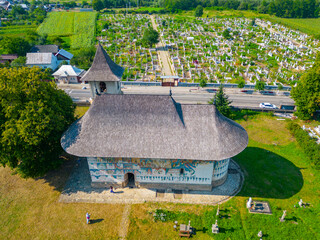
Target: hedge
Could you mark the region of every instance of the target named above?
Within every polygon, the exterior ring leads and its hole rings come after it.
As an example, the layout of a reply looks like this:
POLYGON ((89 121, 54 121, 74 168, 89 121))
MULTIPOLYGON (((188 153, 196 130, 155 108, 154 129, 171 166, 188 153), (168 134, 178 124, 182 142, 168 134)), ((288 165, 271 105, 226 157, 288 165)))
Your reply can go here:
POLYGON ((297 123, 293 122, 289 122, 287 125, 287 128, 296 139, 299 145, 307 156, 312 164, 314 165, 316 169, 320 169, 320 146, 316 143, 315 139, 311 138, 308 133, 301 128, 297 123))

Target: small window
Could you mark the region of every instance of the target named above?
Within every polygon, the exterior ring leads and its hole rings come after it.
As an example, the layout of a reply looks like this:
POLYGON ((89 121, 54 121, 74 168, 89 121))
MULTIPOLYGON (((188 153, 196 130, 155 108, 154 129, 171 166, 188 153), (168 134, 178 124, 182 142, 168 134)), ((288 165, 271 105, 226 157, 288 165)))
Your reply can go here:
POLYGON ((100 89, 101 94, 102 92, 106 92, 106 86, 105 82, 101 82, 99 83, 100 89))
POLYGON ((184 169, 182 168, 181 167, 180 172, 181 175, 184 174, 184 169))

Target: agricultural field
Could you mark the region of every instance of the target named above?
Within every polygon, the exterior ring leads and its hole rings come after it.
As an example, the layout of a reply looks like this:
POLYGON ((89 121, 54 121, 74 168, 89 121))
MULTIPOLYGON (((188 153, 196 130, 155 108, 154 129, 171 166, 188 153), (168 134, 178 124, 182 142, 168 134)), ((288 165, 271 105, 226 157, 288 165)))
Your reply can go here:
MULTIPOLYGON (((319 197, 320 185, 320 172, 309 164, 306 157, 286 128, 286 121, 280 121, 275 117, 265 114, 245 115, 240 115, 237 121, 247 130, 249 137, 249 145, 245 150, 233 159, 241 166, 245 176, 244 186, 239 194, 232 199, 220 205, 220 215, 216 216, 217 206, 163 203, 155 203, 133 204, 128 215, 129 223, 127 239, 151 240, 156 239, 181 239, 173 227, 176 220, 180 224, 188 224, 189 219, 195 230, 194 239, 257 239, 257 232, 262 231, 265 239, 320 239, 320 201, 319 197), (268 201, 272 211, 272 215, 250 214, 246 208, 246 202, 249 197, 258 200, 268 201), (217 236, 211 233, 211 226, 217 218, 220 232, 217 236), (154 212, 163 212, 167 215, 162 222, 154 217, 154 212), (310 204, 305 208, 297 207, 300 199, 310 204), (278 221, 284 210, 287 210, 286 222, 278 221)), ((0 239, 119 239, 119 230, 123 224, 124 204, 68 203, 59 203, 59 196, 69 175, 77 160, 70 158, 61 169, 48 173, 44 178, 23 180, 17 175, 12 174, 9 168, 0 167, 0 214, 5 221, 0 221, 0 239), (94 224, 87 225, 85 221, 85 213, 90 211, 94 224)), ((77 115, 82 115, 87 108, 81 108, 77 110, 77 115)))
POLYGON ((280 18, 272 16, 269 16, 267 19, 273 22, 275 22, 286 26, 297 30, 307 34, 317 36, 319 37, 320 35, 320 18, 314 19, 304 19, 284 18, 280 18))
POLYGON ((251 19, 240 17, 222 17, 190 19, 190 17, 174 16, 157 16, 156 20, 160 28, 160 34, 168 49, 177 75, 187 82, 198 82, 204 78, 207 82, 228 83, 236 83, 244 80, 247 84, 263 81, 270 85, 277 85, 281 84, 292 85, 298 80, 302 72, 307 69, 313 64, 315 57, 314 51, 320 47, 319 41, 307 35, 285 27, 258 19, 253 23, 251 19))
MULTIPOLYGON (((28 33, 30 31, 35 31, 37 27, 38 26, 30 25, 11 25, 13 26, 0 27, 0 38, 5 37, 25 37, 28 33)), ((0 54, 2 54, 6 53, 5 50, 4 48, 3 50, 1 45, 0 47, 0 54)))
POLYGON ((157 54, 154 49, 145 48, 141 46, 141 41, 144 30, 151 25, 151 21, 148 15, 123 15, 117 14, 115 15, 108 14, 104 15, 101 15, 98 21, 97 27, 98 27, 97 35, 100 42, 104 47, 112 59, 118 64, 126 68, 122 79, 127 81, 134 80, 151 81, 155 80, 155 77, 160 76, 161 69, 157 54))
POLYGON ((89 47, 93 45, 95 41, 94 34, 95 36, 95 27, 96 13, 92 12, 52 12, 40 26, 37 30, 39 34, 47 34, 50 38, 55 36, 60 37, 66 41, 67 43, 70 42, 70 48, 74 49, 81 48, 89 47))

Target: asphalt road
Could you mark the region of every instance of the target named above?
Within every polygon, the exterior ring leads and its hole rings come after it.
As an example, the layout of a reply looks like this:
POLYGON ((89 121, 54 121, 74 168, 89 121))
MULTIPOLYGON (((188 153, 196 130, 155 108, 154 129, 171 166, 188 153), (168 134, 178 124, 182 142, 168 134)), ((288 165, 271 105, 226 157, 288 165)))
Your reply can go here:
MULTIPOLYGON (((259 107, 259 103, 264 102, 268 102, 274 104, 279 107, 282 105, 291 105, 295 103, 290 97, 284 96, 275 96, 263 95, 255 93, 251 94, 240 93, 238 89, 226 89, 226 93, 231 101, 233 106, 255 107, 259 107)), ((190 103, 194 104, 199 103, 205 104, 214 96, 214 92, 208 92, 208 90, 198 90, 190 88, 179 87, 177 88, 172 88, 172 95, 174 99, 178 102, 183 103, 190 103)), ((168 95, 170 88, 164 87, 127 87, 121 90, 126 94, 151 94, 168 95)), ((75 101, 84 100, 88 100, 91 96, 90 89, 65 89, 66 93, 68 93, 75 101)))

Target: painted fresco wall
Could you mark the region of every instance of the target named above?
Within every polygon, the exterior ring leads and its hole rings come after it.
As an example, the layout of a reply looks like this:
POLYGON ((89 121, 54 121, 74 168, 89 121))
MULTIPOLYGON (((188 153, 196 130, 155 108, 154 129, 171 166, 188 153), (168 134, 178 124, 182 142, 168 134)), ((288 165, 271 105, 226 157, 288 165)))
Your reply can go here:
POLYGON ((211 184, 213 172, 214 163, 213 161, 177 160, 147 159, 137 159, 131 158, 127 159, 121 158, 88 158, 88 163, 91 176, 93 182, 112 182, 120 184, 124 181, 124 174, 129 173, 134 173, 136 182, 145 183, 178 183, 201 184, 211 184), (181 175, 180 169, 184 169, 181 175))
POLYGON ((226 175, 228 171, 228 167, 229 165, 230 159, 227 159, 223 160, 214 162, 214 168, 213 177, 213 181, 218 180, 222 178, 226 175))

